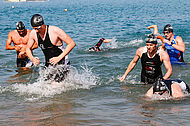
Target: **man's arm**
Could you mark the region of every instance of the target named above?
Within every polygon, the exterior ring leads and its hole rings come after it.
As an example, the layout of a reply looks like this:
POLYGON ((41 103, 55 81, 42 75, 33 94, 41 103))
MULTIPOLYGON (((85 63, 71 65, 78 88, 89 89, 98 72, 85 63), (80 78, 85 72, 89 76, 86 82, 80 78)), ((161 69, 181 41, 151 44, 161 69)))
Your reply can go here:
POLYGON ((183 52, 185 51, 185 45, 181 37, 177 36, 179 37, 176 37, 176 44, 171 45, 176 49, 183 52))
POLYGON ((6 43, 6 48, 5 46, 6 50, 16 50, 17 51, 21 49, 21 47, 19 46, 12 46, 11 44, 13 40, 12 39, 13 31, 11 31, 10 33, 9 31, 8 37, 6 43))
POLYGON ((29 58, 33 63, 34 65, 38 65, 40 62, 39 58, 37 57, 33 57, 32 48, 34 45, 34 44, 38 44, 37 43, 35 40, 35 31, 32 31, 30 34, 28 43, 27 44, 26 49, 26 53, 29 58))
POLYGON ((160 50, 161 60, 162 60, 167 71, 163 78, 164 79, 168 79, 172 74, 172 68, 170 60, 168 53, 162 50, 160 50))
POLYGON ((157 25, 153 25, 146 27, 150 30, 152 27, 154 30, 154 34, 160 34, 158 33, 158 29, 157 25))
POLYGON ((76 44, 75 43, 71 38, 71 37, 66 34, 63 30, 57 27, 53 26, 54 29, 52 29, 56 31, 52 32, 59 37, 58 38, 62 41, 64 41, 67 45, 63 52, 57 57, 54 57, 49 60, 49 62, 53 65, 57 64, 58 62, 68 54, 69 54, 70 51, 74 48, 76 44))
MULTIPOLYGON (((141 52, 140 49, 141 51, 140 47, 136 52, 136 55, 135 56, 128 66, 124 74, 120 79, 120 81, 123 81, 127 76, 133 69, 136 65, 140 57, 141 52)), ((141 46, 141 48, 142 48, 142 47, 141 46)))
POLYGON ((107 39, 103 40, 104 43, 108 43, 112 41, 112 39, 107 39))
POLYGON ((172 96, 175 98, 180 98, 184 96, 184 94, 179 84, 178 84, 174 82, 171 86, 172 92, 172 96))

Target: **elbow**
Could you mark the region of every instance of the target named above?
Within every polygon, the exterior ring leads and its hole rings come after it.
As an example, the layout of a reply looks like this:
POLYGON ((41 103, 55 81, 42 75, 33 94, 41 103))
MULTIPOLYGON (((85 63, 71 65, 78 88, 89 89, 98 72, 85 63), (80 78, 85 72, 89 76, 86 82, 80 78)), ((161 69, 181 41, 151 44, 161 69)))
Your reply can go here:
POLYGON ((173 73, 172 69, 169 70, 170 75, 170 77, 173 73))
POLYGON ((5 49, 8 50, 9 50, 8 46, 6 46, 5 49))
POLYGON ((183 51, 181 52, 185 52, 185 48, 181 50, 183 51))
POLYGON ((74 41, 72 45, 73 45, 73 49, 76 45, 76 44, 74 41))

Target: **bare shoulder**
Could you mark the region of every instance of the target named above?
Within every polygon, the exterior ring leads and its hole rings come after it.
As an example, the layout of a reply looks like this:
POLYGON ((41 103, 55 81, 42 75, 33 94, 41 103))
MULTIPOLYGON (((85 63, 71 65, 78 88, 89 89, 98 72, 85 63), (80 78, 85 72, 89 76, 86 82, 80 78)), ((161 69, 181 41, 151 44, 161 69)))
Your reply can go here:
POLYGON ((167 52, 162 49, 159 49, 159 53, 161 57, 161 59, 169 59, 169 56, 167 52))
POLYGON ((182 38, 179 36, 177 36, 176 39, 177 42, 180 43, 178 42, 183 42, 182 38))
POLYGON ((49 29, 54 32, 61 32, 64 31, 60 28, 56 26, 49 25, 49 29))
POLYGON ((27 32, 30 33, 31 33, 32 30, 28 29, 27 28, 27 32))
POLYGON ((138 52, 142 53, 146 48, 146 46, 138 48, 136 52, 138 52))
POLYGON ((146 46, 142 47, 141 47, 137 49, 136 54, 137 55, 141 57, 142 53, 146 50, 146 46))
POLYGON ((35 30, 31 30, 29 35, 31 39, 32 38, 35 39, 37 37, 36 32, 35 30))
POLYGON ((16 35, 16 30, 12 30, 14 31, 10 31, 8 35, 9 36, 11 37, 12 36, 16 35))

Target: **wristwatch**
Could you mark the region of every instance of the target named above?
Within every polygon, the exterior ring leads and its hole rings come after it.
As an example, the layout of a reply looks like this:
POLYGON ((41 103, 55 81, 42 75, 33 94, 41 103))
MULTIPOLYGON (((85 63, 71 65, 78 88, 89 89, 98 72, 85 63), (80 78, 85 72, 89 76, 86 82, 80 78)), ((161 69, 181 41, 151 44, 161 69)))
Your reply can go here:
POLYGON ((175 43, 172 41, 171 44, 171 46, 175 43))

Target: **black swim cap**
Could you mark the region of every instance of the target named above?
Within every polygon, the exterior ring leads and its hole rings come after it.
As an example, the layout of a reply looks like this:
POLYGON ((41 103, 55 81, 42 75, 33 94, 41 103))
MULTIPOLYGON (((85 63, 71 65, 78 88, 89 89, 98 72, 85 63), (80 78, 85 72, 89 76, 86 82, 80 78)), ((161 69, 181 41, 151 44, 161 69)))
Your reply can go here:
POLYGON ((172 32, 173 34, 173 27, 169 24, 167 24, 164 28, 164 29, 163 33, 165 31, 172 32))
POLYGON ((25 26, 22 21, 20 21, 16 23, 16 30, 21 30, 25 29, 25 26))
POLYGON ((145 43, 150 43, 157 44, 157 39, 155 35, 153 34, 149 34, 151 35, 148 35, 145 41, 147 42, 145 43))
POLYGON ((37 14, 36 14, 34 15, 33 15, 31 19, 31 23, 32 27, 36 27, 40 26, 44 24, 43 17, 41 15, 37 14))
POLYGON ((153 93, 157 92, 166 91, 168 90, 168 88, 164 81, 163 81, 159 79, 159 80, 156 81, 153 85, 153 93))

